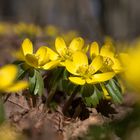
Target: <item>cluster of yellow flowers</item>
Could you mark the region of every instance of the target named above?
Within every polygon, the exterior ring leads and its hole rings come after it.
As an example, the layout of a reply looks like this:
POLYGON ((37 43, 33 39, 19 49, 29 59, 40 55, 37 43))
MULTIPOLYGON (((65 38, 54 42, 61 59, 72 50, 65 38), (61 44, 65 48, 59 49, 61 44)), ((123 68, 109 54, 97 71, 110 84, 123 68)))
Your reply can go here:
POLYGON ((25 62, 30 66, 35 68, 47 70, 51 69, 57 66, 65 67, 66 69, 71 75, 68 79, 75 84, 79 85, 90 84, 94 84, 103 82, 108 80, 112 78, 118 73, 122 71, 122 67, 120 62, 115 53, 110 45, 106 44, 99 49, 99 44, 98 46, 97 42, 93 42, 89 48, 89 45, 85 47, 83 38, 80 37, 74 38, 68 46, 66 44, 62 37, 57 37, 55 41, 55 51, 50 48, 46 46, 41 46, 34 55, 33 50, 33 46, 32 42, 28 39, 25 39, 22 44, 21 51, 22 49, 22 57, 25 62), (88 57, 88 52, 90 55, 89 59, 88 57))
POLYGON ((41 28, 39 26, 32 24, 28 24, 21 22, 17 24, 11 24, 13 23, 9 24, 4 22, 0 22, 0 35, 13 35, 15 34, 20 35, 24 34, 22 35, 31 35, 35 36, 34 35, 38 36, 41 35, 41 28))
POLYGON ((64 38, 66 42, 68 42, 73 38, 78 36, 79 34, 78 32, 74 30, 64 31, 60 28, 56 26, 52 25, 47 25, 43 27, 41 27, 37 25, 30 23, 20 22, 16 24, 10 23, 0 22, 0 34, 1 36, 6 35, 10 35, 14 36, 12 35, 17 35, 17 36, 25 38, 26 37, 34 38, 35 37, 47 37, 49 42, 53 42, 50 40, 53 39, 60 35, 64 38))

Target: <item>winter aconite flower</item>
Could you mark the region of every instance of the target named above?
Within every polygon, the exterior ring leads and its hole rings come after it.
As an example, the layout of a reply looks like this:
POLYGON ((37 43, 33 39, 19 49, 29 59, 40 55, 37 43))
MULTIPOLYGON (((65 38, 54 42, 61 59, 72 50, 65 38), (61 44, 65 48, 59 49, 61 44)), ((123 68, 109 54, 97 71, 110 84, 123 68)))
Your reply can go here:
POLYGON ((47 47, 43 46, 38 49, 34 55, 33 50, 33 46, 32 42, 28 39, 25 39, 22 44, 22 51, 24 59, 25 62, 30 66, 36 68, 46 69, 46 70, 56 66, 58 63, 58 61, 50 61, 50 60, 47 47))
POLYGON ((69 77, 69 80, 74 83, 79 85, 83 85, 87 83, 90 84, 94 84, 106 81, 112 78, 115 74, 114 72, 97 73, 97 71, 101 68, 103 64, 103 60, 101 56, 98 56, 94 58, 90 64, 88 64, 88 58, 86 54, 82 52, 78 51, 79 52, 74 53, 72 57, 72 60, 67 60, 65 64, 67 70, 72 74, 73 74, 73 75, 69 77))
POLYGON ((122 67, 120 62, 119 59, 118 60, 113 49, 112 50, 112 46, 108 44, 105 44, 99 51, 99 46, 97 42, 93 42, 91 45, 90 52, 90 57, 93 58, 99 55, 103 57, 103 66, 101 70, 104 71, 115 71, 113 72, 118 73, 122 71, 122 67))
POLYGON ((140 83, 139 85, 140 81, 140 41, 138 42, 134 43, 136 42, 134 42, 131 47, 129 51, 128 49, 128 53, 121 53, 120 55, 121 61, 123 65, 125 70, 124 71, 123 76, 126 81, 132 89, 133 89, 139 93, 140 89, 140 83))
POLYGON ((59 31, 57 27, 53 25, 49 25, 47 26, 46 26, 44 30, 45 30, 45 34, 50 37, 56 37, 59 33, 59 31))
POLYGON ((0 78, 1 76, 0 85, 0 91, 5 92, 14 92, 25 89, 26 87, 27 89, 28 83, 25 81, 16 81, 16 78, 18 71, 17 67, 15 65, 9 64, 10 65, 6 65, 0 68, 0 78))
POLYGON ((67 60, 71 60, 72 56, 72 54, 76 52, 77 51, 82 51, 82 50, 84 46, 84 40, 80 37, 74 38, 71 42, 69 46, 67 46, 64 40, 62 39, 64 38, 58 37, 57 36, 55 43, 55 48, 57 52, 57 53, 52 50, 48 48, 48 51, 50 55, 50 59, 53 60, 60 60, 60 65, 63 66, 65 65, 65 61, 67 60))

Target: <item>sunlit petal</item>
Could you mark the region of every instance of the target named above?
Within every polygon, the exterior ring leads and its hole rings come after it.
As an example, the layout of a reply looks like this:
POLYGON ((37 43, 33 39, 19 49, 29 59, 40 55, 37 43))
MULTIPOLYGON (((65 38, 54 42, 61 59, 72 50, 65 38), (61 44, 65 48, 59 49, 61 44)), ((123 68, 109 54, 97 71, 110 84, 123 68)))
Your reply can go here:
POLYGON ((47 52, 49 55, 49 59, 52 60, 57 60, 59 56, 58 54, 48 47, 47 48, 47 52))
POLYGON ((94 83, 92 84, 103 82, 108 80, 114 77, 115 75, 115 73, 113 72, 108 72, 104 73, 94 74, 91 79, 88 79, 87 83, 91 83, 89 84, 94 83))
POLYGON ((15 92, 23 90, 27 88, 28 86, 28 82, 24 81, 20 81, 16 83, 15 83, 9 87, 4 89, 4 91, 9 92, 15 92))
POLYGON ((96 81, 101 82, 103 82, 108 80, 114 77, 115 75, 115 73, 113 72, 105 72, 107 73, 94 74, 93 77, 96 81))
POLYGON ((27 54, 33 54, 33 45, 31 41, 27 38, 27 39, 24 40, 22 44, 22 49, 24 56, 27 54))
POLYGON ((65 66, 67 70, 68 71, 72 74, 77 75, 79 74, 76 73, 77 67, 72 61, 68 60, 65 61, 65 66))
POLYGON ((62 39, 64 38, 58 37, 57 37, 55 41, 55 47, 58 53, 62 56, 66 53, 67 48, 64 40, 62 39))
POLYGON ((84 65, 88 65, 88 58, 86 54, 82 52, 78 51, 79 52, 75 52, 72 57, 73 57, 73 61, 74 63, 77 67, 80 66, 84 65))
POLYGON ((80 77, 69 77, 69 80, 73 83, 79 85, 84 85, 85 84, 85 80, 80 77))
POLYGON ((123 68, 119 60, 115 58, 114 57, 114 61, 113 59, 114 63, 112 67, 113 70, 117 73, 119 73, 123 71, 123 68))
POLYGON ((114 57, 114 53, 111 49, 109 45, 104 45, 101 49, 100 51, 100 55, 103 56, 107 57, 112 58, 114 57))
POLYGON ((91 45, 90 50, 90 57, 93 58, 98 55, 99 55, 99 46, 97 42, 93 42, 91 45))
POLYGON ((15 51, 12 52, 12 56, 18 59, 19 60, 25 61, 25 55, 24 57, 23 52, 21 48, 19 49, 21 50, 15 51))
POLYGON ((96 56, 98 57, 95 57, 90 65, 90 67, 94 68, 94 74, 96 72, 102 67, 103 63, 103 58, 100 56, 96 56))
POLYGON ((86 81, 88 84, 97 84, 99 82, 93 78, 87 78, 86 81))
POLYGON ((51 61, 47 63, 43 66, 41 68, 45 69, 46 70, 51 69, 57 66, 59 66, 57 65, 61 62, 58 60, 54 61, 51 61))
POLYGON ((73 51, 79 51, 83 48, 84 42, 83 38, 79 37, 78 37, 74 39, 73 39, 69 46, 69 49, 73 51))
POLYGON ((40 64, 41 66, 48 62, 49 60, 49 55, 47 53, 47 47, 43 46, 41 47, 37 50, 37 51, 35 55, 38 59, 39 66, 40 64))
POLYGON ((16 78, 16 77, 18 70, 16 66, 11 64, 4 66, 1 68, 0 69, 0 89, 5 87, 11 85, 12 83, 16 78))
POLYGON ((60 61, 60 66, 65 67, 66 64, 65 61, 60 61))
POLYGON ((83 51, 83 52, 87 53, 89 49, 89 45, 88 45, 82 49, 83 51))
POLYGON ((29 54, 28 53, 25 57, 26 63, 31 66, 36 68, 37 66, 38 68, 38 60, 35 55, 29 54))
POLYGON ((125 53, 120 53, 119 55, 119 59, 122 64, 122 65, 126 66, 130 64, 128 62, 132 61, 131 60, 131 58, 129 54, 125 53))

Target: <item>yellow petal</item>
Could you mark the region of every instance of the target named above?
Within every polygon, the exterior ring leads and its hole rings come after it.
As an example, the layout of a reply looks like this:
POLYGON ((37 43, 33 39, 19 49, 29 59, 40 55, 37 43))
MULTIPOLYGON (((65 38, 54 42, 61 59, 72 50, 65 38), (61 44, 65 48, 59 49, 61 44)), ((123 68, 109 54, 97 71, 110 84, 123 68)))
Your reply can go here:
POLYGON ((9 92, 15 92, 23 90, 27 88, 28 86, 28 82, 24 81, 20 81, 16 83, 9 87, 4 89, 4 91, 9 92))
POLYGON ((65 61, 61 62, 63 61, 60 61, 59 66, 65 67, 65 61))
POLYGON ((93 58, 98 55, 99 55, 99 46, 97 42, 93 42, 91 45, 90 50, 90 57, 93 58))
POLYGON ((47 47, 43 46, 41 47, 40 47, 37 51, 35 55, 38 59, 38 64, 41 66, 48 62, 49 60, 49 55, 47 53, 47 47))
POLYGON ((69 77, 69 80, 73 83, 79 85, 84 85, 85 84, 85 80, 80 77, 69 77))
POLYGON ((23 55, 23 51, 21 49, 17 51, 13 51, 12 54, 12 56, 18 59, 19 60, 25 61, 25 56, 23 55))
POLYGON ((59 56, 58 54, 48 47, 47 48, 47 52, 49 55, 49 59, 52 60, 57 60, 59 56))
POLYGON ((114 57, 114 53, 111 49, 109 45, 104 45, 101 49, 100 54, 101 56, 110 57, 108 58, 113 58, 114 57))
POLYGON ((96 72, 102 67, 103 63, 103 58, 100 56, 96 56, 98 57, 95 57, 90 65, 90 67, 94 69, 94 74, 96 72))
POLYGON ((46 70, 51 69, 57 66, 59 66, 57 65, 61 62, 58 60, 54 61, 51 61, 47 63, 43 66, 41 68, 45 69, 46 70))
POLYGON ((119 60, 121 61, 122 65, 126 66, 130 64, 129 63, 131 60, 131 58, 129 54, 125 53, 120 53, 119 56, 119 60))
POLYGON ((115 58, 114 58, 113 62, 115 63, 113 64, 112 69, 116 72, 114 73, 119 73, 123 71, 123 68, 119 60, 115 58))
POLYGON ((22 44, 22 51, 25 57, 26 54, 33 54, 33 46, 32 42, 28 39, 25 39, 22 44))
POLYGON ((83 38, 79 37, 78 37, 74 39, 73 39, 69 46, 69 49, 73 51, 73 52, 78 51, 79 51, 83 48, 84 42, 83 38))
POLYGON ((65 61, 65 66, 68 72, 72 73, 70 74, 79 75, 75 72, 77 71, 77 67, 72 61, 68 60, 65 61))
POLYGON ((26 63, 31 66, 37 68, 38 66, 38 60, 36 56, 32 54, 27 54, 25 57, 26 63))
POLYGON ((84 53, 87 53, 89 49, 89 45, 88 45, 82 49, 84 53))
POLYGON ((111 98, 107 90, 103 84, 100 84, 103 91, 103 92, 105 99, 110 100, 111 98))
POLYGON ((78 51, 79 52, 75 52, 72 57, 73 57, 73 61, 76 67, 87 65, 88 65, 88 58, 86 54, 82 52, 78 51))
POLYGON ((87 79, 87 83, 92 84, 94 84, 106 81, 114 77, 115 75, 115 73, 113 72, 108 72, 104 73, 94 74, 91 79, 87 79))
POLYGON ((7 65, 6 65, 1 68, 0 69, 0 89, 4 88, 11 85, 16 78, 16 77, 18 70, 16 66, 11 64, 7 65))
POLYGON ((113 72, 105 72, 107 73, 102 73, 93 75, 93 77, 96 81, 103 82, 108 80, 114 77, 115 75, 115 73, 113 72))
POLYGON ((66 53, 67 48, 64 40, 62 39, 64 38, 58 37, 57 37, 55 41, 55 47, 58 53, 62 56, 66 53))
POLYGON ((92 77, 93 78, 87 78, 86 81, 88 84, 95 84, 100 83, 92 77))

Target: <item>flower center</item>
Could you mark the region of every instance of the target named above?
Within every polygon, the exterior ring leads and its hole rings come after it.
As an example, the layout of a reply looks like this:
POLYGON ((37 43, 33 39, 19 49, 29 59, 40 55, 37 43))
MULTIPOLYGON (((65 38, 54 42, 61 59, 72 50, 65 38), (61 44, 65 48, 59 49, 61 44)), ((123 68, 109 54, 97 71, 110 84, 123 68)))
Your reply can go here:
POLYGON ((81 76, 84 78, 90 78, 95 71, 94 67, 93 66, 83 65, 81 66, 79 66, 76 72, 81 76))
POLYGON ((68 59, 71 60, 72 58, 72 52, 68 49, 67 49, 63 52, 62 57, 62 61, 64 61, 68 59))
POLYGON ((102 68, 100 69, 103 71, 107 71, 112 70, 112 67, 114 63, 111 58, 107 57, 103 57, 103 62, 104 64, 102 68))
POLYGON ((103 57, 104 64, 109 67, 110 67, 114 64, 112 60, 110 59, 112 58, 107 57, 103 57))
MULTIPOLYGON (((35 56, 37 59, 40 66, 42 66, 46 64, 49 60, 49 56, 48 56, 44 58, 43 56, 39 55, 35 55, 35 56)), ((46 53, 46 55, 47 55, 47 54, 46 53)))

